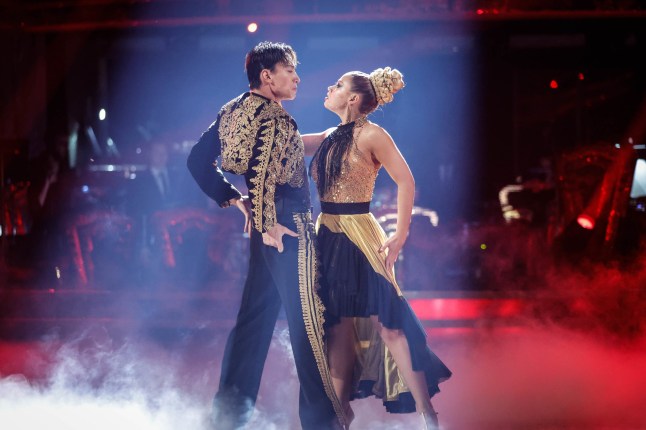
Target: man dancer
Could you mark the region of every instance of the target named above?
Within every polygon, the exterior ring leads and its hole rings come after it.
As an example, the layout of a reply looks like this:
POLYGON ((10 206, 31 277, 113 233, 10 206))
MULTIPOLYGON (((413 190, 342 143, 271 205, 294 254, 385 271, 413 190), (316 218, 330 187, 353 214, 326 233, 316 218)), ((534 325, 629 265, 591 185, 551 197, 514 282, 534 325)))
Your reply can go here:
POLYGON ((289 45, 262 41, 247 54, 245 64, 250 90, 224 105, 215 120, 193 148, 188 158, 188 168, 201 189, 222 207, 237 206, 245 215, 245 231, 250 233, 250 263, 239 312, 225 348, 219 387, 214 400, 213 421, 219 430, 242 428, 249 419, 256 400, 263 368, 280 306, 284 305, 300 387, 299 414, 303 429, 339 429, 345 426, 345 419, 339 402, 334 392, 323 347, 322 304, 316 293, 315 274, 316 268, 308 186, 305 169, 303 144, 294 119, 282 108, 282 100, 294 100, 300 80, 296 72, 297 59, 295 51, 289 45), (223 177, 222 170, 244 176, 249 192, 249 197, 244 196, 223 177), (221 156, 221 170, 216 163, 217 156, 221 156))

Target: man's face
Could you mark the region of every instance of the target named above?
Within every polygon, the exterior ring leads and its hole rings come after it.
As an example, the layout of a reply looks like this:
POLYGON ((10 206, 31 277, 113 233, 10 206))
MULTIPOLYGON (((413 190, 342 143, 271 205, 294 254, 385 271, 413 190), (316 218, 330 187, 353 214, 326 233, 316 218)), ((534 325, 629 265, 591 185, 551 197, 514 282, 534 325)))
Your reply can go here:
POLYGON ((276 101, 289 100, 293 100, 296 96, 298 84, 300 80, 294 65, 278 63, 275 66, 273 71, 269 71, 270 77, 269 83, 271 91, 276 101))

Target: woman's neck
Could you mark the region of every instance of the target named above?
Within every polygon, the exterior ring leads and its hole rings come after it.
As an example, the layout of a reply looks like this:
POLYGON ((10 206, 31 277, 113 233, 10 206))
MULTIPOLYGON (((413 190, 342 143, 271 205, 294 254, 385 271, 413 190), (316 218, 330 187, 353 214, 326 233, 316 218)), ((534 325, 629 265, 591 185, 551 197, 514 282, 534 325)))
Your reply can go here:
POLYGON ((351 117, 348 119, 344 119, 346 118, 341 117, 341 121, 340 125, 345 125, 353 123, 360 123, 364 124, 367 119, 365 115, 359 115, 351 117))
POLYGON ((364 118, 367 116, 358 113, 356 114, 351 114, 347 116, 343 115, 339 115, 339 116, 341 120, 341 125, 344 125, 352 123, 362 118, 366 119, 364 118))

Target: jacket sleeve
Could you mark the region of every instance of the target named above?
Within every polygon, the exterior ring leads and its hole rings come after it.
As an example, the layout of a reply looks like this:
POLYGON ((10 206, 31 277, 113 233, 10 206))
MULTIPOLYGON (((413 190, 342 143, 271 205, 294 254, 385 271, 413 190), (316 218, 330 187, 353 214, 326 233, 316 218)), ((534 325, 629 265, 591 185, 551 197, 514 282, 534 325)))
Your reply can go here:
POLYGON ((241 193, 225 178, 222 171, 217 165, 217 159, 221 153, 221 143, 218 135, 219 117, 202 135, 196 144, 192 148, 187 160, 187 167, 194 179, 205 194, 218 203, 219 207, 227 207, 229 199, 241 197, 241 193))
POLYGON ((265 232, 276 224, 276 214, 275 197, 277 173, 275 164, 277 160, 276 148, 282 147, 279 141, 282 135, 278 129, 278 119, 270 119, 262 122, 259 128, 254 145, 248 171, 249 194, 253 217, 253 227, 260 232, 265 232))

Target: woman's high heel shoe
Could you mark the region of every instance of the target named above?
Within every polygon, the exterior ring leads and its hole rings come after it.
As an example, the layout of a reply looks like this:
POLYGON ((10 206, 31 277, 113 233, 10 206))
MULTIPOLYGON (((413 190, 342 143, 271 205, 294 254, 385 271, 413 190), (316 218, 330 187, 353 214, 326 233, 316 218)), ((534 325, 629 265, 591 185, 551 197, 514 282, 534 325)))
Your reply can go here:
POLYGON ((431 412, 423 412, 419 414, 422 416, 424 426, 423 427, 424 430, 440 430, 437 412, 433 411, 431 412))

